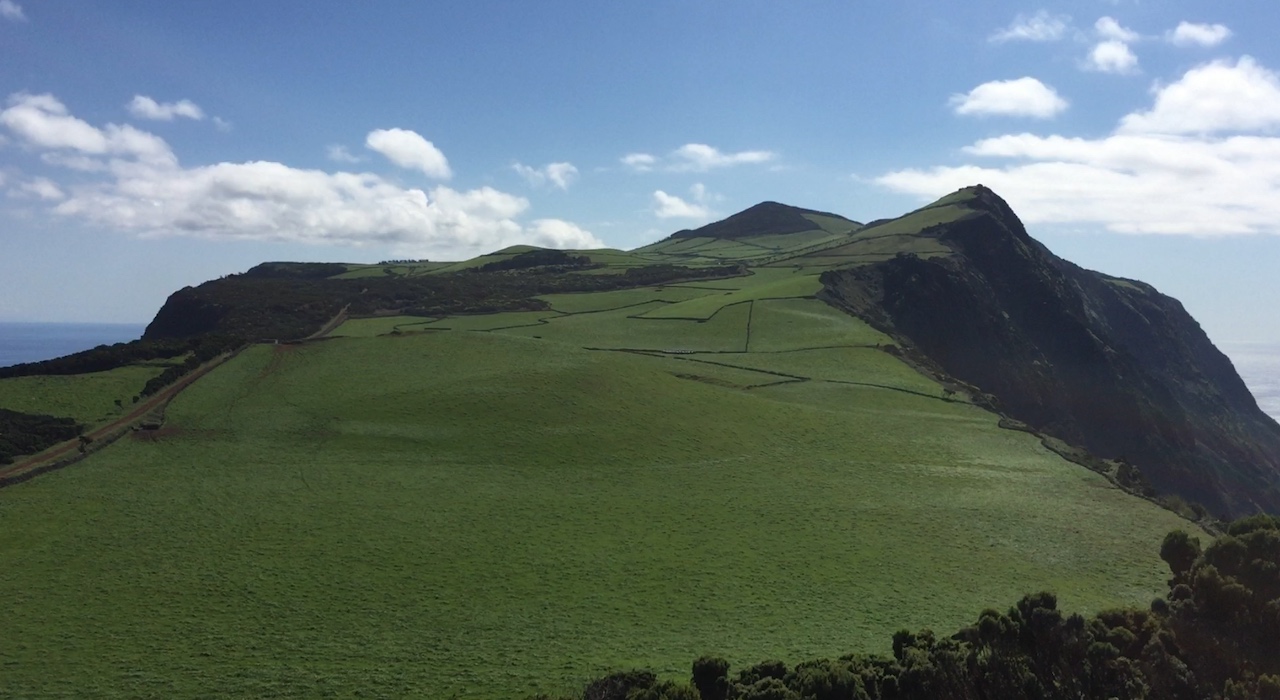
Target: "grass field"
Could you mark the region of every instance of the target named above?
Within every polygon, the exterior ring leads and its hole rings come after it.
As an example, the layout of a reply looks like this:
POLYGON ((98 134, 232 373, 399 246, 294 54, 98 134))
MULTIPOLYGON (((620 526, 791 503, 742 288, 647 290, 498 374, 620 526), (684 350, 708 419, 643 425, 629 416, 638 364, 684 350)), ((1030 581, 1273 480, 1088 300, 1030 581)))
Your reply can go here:
POLYGON ((147 381, 161 373, 163 366, 128 366, 109 371, 78 375, 54 376, 45 375, 0 379, 0 408, 29 413, 42 413, 63 417, 71 417, 84 424, 92 425, 110 420, 118 416, 121 410, 113 403, 118 399, 126 408, 131 406, 133 397, 141 391, 147 381))
POLYGON ((997 428, 997 417, 962 401, 944 401, 939 387, 877 348, 887 337, 812 298, 792 270, 774 269, 753 276, 697 285, 546 297, 553 310, 431 319, 400 317, 349 320, 334 339, 298 346, 255 346, 197 382, 170 405, 166 427, 151 439, 126 438, 79 464, 0 492, 0 697, 507 697, 566 690, 610 669, 641 666, 681 679, 699 654, 720 653, 739 665, 769 658, 801 659, 887 649, 894 630, 927 626, 948 634, 988 607, 1005 608, 1026 592, 1053 589, 1073 612, 1150 601, 1168 573, 1157 554, 1164 533, 1188 524, 1044 449, 1032 435, 997 428), (641 317, 713 296, 705 321, 641 317))

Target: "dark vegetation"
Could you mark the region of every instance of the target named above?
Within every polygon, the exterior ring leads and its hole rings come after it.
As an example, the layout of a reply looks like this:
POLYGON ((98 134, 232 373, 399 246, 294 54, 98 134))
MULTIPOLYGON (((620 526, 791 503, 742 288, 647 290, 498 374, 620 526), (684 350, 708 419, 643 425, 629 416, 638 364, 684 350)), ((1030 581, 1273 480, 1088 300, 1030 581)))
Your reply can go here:
POLYGON ((261 265, 248 272, 185 288, 171 295, 143 335, 147 341, 217 334, 251 340, 286 340, 306 337, 346 308, 351 315, 390 313, 425 316, 545 309, 546 304, 532 297, 548 293, 602 291, 740 274, 745 271, 736 265, 701 268, 661 265, 631 268, 620 274, 578 274, 565 268, 578 266, 577 258, 558 251, 534 251, 515 256, 516 267, 423 276, 335 279, 318 276, 325 271, 309 263, 301 274, 289 273, 285 264, 273 263, 266 271, 261 265), (554 260, 555 264, 540 262, 527 266, 527 261, 554 260))
POLYGON ((1053 593, 1027 595, 1006 612, 985 609, 974 624, 941 639, 930 630, 900 631, 892 637, 892 657, 861 655, 806 661, 790 666, 780 661, 766 661, 731 674, 728 661, 706 656, 693 662, 691 683, 660 681, 648 671, 619 672, 590 682, 574 700, 789 700, 987 700, 1001 698, 1062 699, 1280 700, 1280 518, 1259 514, 1230 524, 1225 534, 1202 551, 1199 540, 1180 530, 1167 535, 1160 552, 1173 573, 1166 596, 1153 601, 1149 609, 1120 609, 1101 612, 1089 618, 1060 611, 1053 593))
POLYGON ((895 337, 900 344, 927 357, 945 373, 997 398, 997 409, 1041 432, 1083 447, 1098 457, 1125 461, 1138 468, 1156 490, 1201 503, 1219 517, 1235 517, 1262 510, 1280 513, 1280 427, 1262 412, 1232 366, 1178 302, 1141 283, 1108 277, 1061 260, 1029 236, 1014 213, 991 191, 978 186, 966 204, 972 211, 955 221, 924 230, 955 251, 951 256, 924 259, 904 253, 880 263, 823 274, 824 298, 895 337))
POLYGON ((182 362, 168 367, 159 375, 148 381, 139 396, 149 396, 206 361, 242 345, 244 341, 236 336, 207 335, 190 338, 141 339, 129 342, 101 346, 55 359, 0 368, 0 379, 15 377, 41 375, 71 375, 106 371, 132 364, 186 356, 182 362))
POLYGON ((571 255, 561 250, 549 249, 536 249, 516 254, 510 258, 485 264, 477 268, 472 268, 472 272, 476 273, 493 272, 511 270, 525 270, 537 267, 552 268, 547 272, 564 271, 594 267, 589 257, 581 255, 577 256, 571 255))
POLYGON ((16 456, 34 454, 65 440, 73 438, 80 434, 84 427, 72 419, 17 412, 0 408, 0 464, 11 464, 16 456))
POLYGON ((794 207, 774 202, 763 202, 725 219, 693 230, 683 230, 673 234, 670 238, 708 237, 726 239, 734 239, 754 236, 796 233, 817 229, 820 227, 804 215, 814 215, 843 219, 840 215, 794 207))
POLYGON ((160 340, 138 340, 110 345, 101 345, 88 350, 49 360, 14 365, 0 368, 0 379, 23 376, 46 375, 71 375, 105 371, 130 364, 177 357, 192 349, 193 341, 185 339, 164 339, 160 340))

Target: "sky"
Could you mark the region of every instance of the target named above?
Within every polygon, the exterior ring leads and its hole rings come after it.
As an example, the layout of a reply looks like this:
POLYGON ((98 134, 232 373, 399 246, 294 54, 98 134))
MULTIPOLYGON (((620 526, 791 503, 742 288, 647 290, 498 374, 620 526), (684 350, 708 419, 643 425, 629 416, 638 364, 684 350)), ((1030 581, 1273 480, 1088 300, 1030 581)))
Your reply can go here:
POLYGON ((373 262, 394 258, 463 259, 512 244, 632 249, 771 199, 863 221, 899 215, 966 185, 984 183, 1006 199, 1035 236, 1060 255, 1091 269, 1145 281, 1181 300, 1216 342, 1280 342, 1280 43, 1280 16, 1268 3, 1112 0, 1045 2, 878 0, 757 0, 328 2, 0 0, 0 321, 146 322, 172 291, 273 260, 373 262))

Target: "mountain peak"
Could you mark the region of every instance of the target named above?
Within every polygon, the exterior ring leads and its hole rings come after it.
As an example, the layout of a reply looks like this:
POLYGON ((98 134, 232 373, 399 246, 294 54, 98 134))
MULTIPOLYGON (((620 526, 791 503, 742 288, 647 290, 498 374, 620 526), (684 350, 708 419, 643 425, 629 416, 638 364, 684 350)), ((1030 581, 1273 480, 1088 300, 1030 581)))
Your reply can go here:
POLYGON ((764 201, 722 220, 691 230, 685 230, 672 234, 672 238, 708 237, 726 239, 734 239, 755 236, 797 233, 821 228, 810 216, 828 217, 856 223, 836 214, 792 206, 773 201, 764 201))

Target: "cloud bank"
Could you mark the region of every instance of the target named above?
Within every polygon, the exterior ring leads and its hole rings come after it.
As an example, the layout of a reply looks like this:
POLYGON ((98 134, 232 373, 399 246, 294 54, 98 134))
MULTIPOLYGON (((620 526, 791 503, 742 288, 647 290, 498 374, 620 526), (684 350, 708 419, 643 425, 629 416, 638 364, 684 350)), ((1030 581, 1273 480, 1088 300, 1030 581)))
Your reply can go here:
POLYGON ((981 140, 962 149, 974 161, 963 165, 901 170, 884 174, 874 180, 888 189, 932 199, 969 184, 984 183, 1008 199, 1027 223, 1096 226, 1119 233, 1176 234, 1203 236, 1268 233, 1280 235, 1280 138, 1272 134, 1280 127, 1280 77, 1247 56, 1235 61, 1216 61, 1191 69, 1178 80, 1155 89, 1152 107, 1123 116, 1111 134, 1098 138, 1076 138, 1057 135, 1011 134, 981 140))
MULTIPOLYGON (((551 247, 600 247, 604 244, 589 232, 569 222, 543 218, 523 226, 517 219, 529 210, 529 200, 486 187, 462 192, 442 185, 427 189, 404 187, 375 174, 295 168, 278 162, 257 161, 182 167, 164 139, 127 125, 94 126, 76 117, 53 95, 13 94, 0 120, 22 147, 38 153, 46 163, 66 169, 61 182, 39 178, 22 185, 25 192, 52 202, 52 212, 96 225, 151 236, 183 235, 217 239, 351 245, 388 244, 409 254, 440 256, 472 255, 525 241, 551 247)), ((366 144, 398 165, 441 178, 450 174, 445 156, 420 135, 400 128, 370 131, 366 144)))

